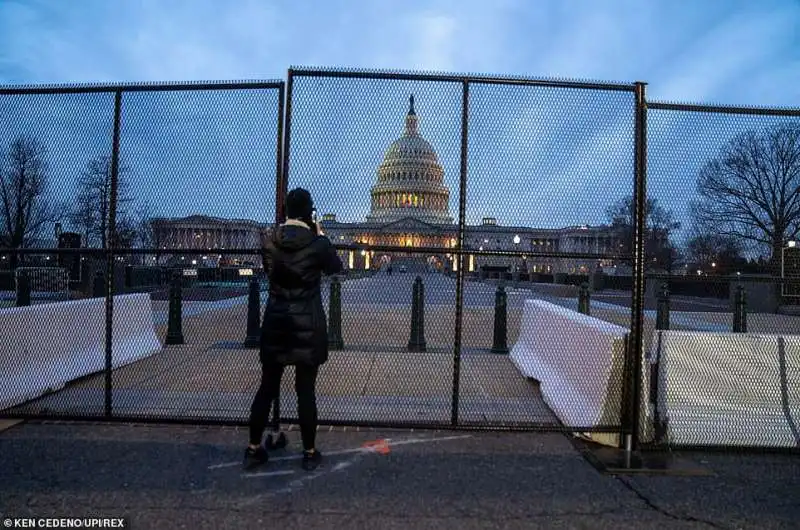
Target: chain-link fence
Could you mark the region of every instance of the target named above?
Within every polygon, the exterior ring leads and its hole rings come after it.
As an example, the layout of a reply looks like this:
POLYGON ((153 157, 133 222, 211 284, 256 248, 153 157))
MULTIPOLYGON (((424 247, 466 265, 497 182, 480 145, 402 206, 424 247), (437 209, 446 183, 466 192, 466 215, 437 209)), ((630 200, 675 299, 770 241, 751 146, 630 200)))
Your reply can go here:
POLYGON ((658 442, 675 445, 724 445, 786 447, 800 447, 800 434, 795 423, 800 417, 800 357, 794 343, 800 332, 796 293, 797 285, 796 240, 800 231, 800 111, 648 102, 648 196, 646 261, 648 273, 645 313, 657 336, 648 352, 652 375, 650 399, 658 442))
POLYGON ((630 336, 633 251, 631 234, 611 225, 607 211, 611 205, 596 201, 597 189, 616 188, 615 194, 634 197, 636 181, 634 123, 637 108, 634 85, 393 73, 291 70, 288 78, 286 165, 282 193, 299 186, 312 190, 325 231, 338 248, 349 279, 335 287, 341 308, 341 337, 320 389, 320 417, 329 422, 362 421, 367 423, 562 430, 621 440, 625 394, 626 351, 630 336), (604 320, 588 316, 588 299, 616 269, 627 275, 628 301, 596 302, 593 310, 617 325, 609 330, 596 325, 604 320), (570 380, 551 378, 565 362, 591 365, 606 357, 615 367, 607 374, 571 370, 570 380), (540 313, 524 305, 532 299, 548 302, 545 326, 554 332, 546 337, 528 336, 540 313), (566 350, 559 335, 569 329, 576 314, 590 331, 566 350), (534 370, 535 357, 543 352, 560 352, 547 358, 552 365, 534 370))
POLYGON ((32 417, 136 418, 156 420, 240 420, 257 386, 258 357, 252 349, 257 334, 247 316, 261 311, 266 285, 259 247, 262 235, 274 221, 276 173, 281 171, 284 82, 260 82, 3 88, 0 93, 3 216, 0 225, 0 289, 3 293, 0 326, 4 338, 2 407, 6 415, 32 417))
MULTIPOLYGON (((581 434, 604 444, 791 445, 797 434, 799 359, 793 346, 797 302, 800 153, 797 111, 719 108, 646 102, 644 85, 411 73, 292 69, 283 82, 93 87, 2 88, 3 199, 14 207, 4 213, 0 246, 0 328, 5 338, 3 415, 244 422, 260 380, 258 347, 269 282, 260 259, 261 235, 285 219, 284 196, 295 187, 310 189, 325 233, 335 245, 346 270, 321 284, 331 358, 319 374, 317 403, 321 423, 551 430, 581 434)), ((280 413, 284 421, 297 421, 292 369, 283 382, 280 413)))

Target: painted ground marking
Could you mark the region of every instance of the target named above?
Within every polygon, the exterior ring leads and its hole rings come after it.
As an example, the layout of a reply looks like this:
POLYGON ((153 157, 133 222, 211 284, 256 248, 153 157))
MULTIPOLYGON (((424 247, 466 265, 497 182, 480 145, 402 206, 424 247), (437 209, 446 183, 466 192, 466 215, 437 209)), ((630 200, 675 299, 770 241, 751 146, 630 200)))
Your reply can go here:
MULTIPOLYGON (((471 435, 464 435, 435 438, 418 438, 402 440, 390 443, 390 439, 383 439, 365 442, 360 448, 328 453, 330 455, 352 454, 349 459, 337 463, 332 467, 326 470, 314 472, 291 482, 286 486, 276 490, 265 492, 249 498, 244 499, 238 503, 238 507, 248 506, 262 502, 267 499, 282 494, 287 494, 295 492, 317 478, 346 470, 368 454, 373 453, 386 454, 390 453, 390 445, 408 445, 471 438, 471 435)), ((227 467, 231 465, 239 465, 239 461, 235 463, 218 464, 213 468, 227 467)), ((283 457, 282 460, 301 458, 301 455, 287 457, 283 457)))
MULTIPOLYGON (((391 438, 387 438, 382 440, 388 447, 425 443, 432 443, 442 441, 447 441, 470 438, 473 435, 462 435, 460 436, 453 436, 433 438, 414 438, 395 441, 391 438)), ((334 451, 324 453, 324 457, 345 455, 359 453, 370 453, 376 451, 371 447, 366 447, 363 445, 357 448, 334 451)), ((242 461, 236 461, 209 465, 206 469, 212 470, 242 465, 242 461)), ((302 454, 297 454, 278 457, 270 457, 269 462, 279 461, 296 460, 302 459, 302 454)), ((365 442, 368 444, 372 442, 365 442)))

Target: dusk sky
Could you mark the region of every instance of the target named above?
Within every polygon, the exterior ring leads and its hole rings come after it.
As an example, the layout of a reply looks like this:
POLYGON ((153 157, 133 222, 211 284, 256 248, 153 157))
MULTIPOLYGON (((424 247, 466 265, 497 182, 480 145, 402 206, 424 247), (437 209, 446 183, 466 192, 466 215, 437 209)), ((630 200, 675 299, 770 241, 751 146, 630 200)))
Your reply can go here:
MULTIPOLYGON (((289 66, 430 71, 588 79, 627 83, 646 81, 648 100, 755 106, 800 107, 800 3, 795 0, 749 2, 728 0, 633 2, 499 0, 495 1, 367 2, 349 0, 308 3, 273 1, 66 1, 0 0, 0 84, 285 79, 289 66)), ((467 222, 494 215, 500 223, 547 227, 604 222, 607 204, 633 192, 633 93, 474 85, 471 89, 467 222)), ((123 96, 121 153, 137 200, 150 202, 158 215, 179 216, 196 213, 268 221, 274 217, 276 91, 252 91, 135 93, 123 96)), ((359 221, 369 210, 369 190, 386 147, 402 133, 409 95, 414 92, 421 133, 438 152, 451 193, 450 212, 457 217, 461 102, 460 84, 297 78, 293 103, 290 186, 303 185, 312 191, 321 212, 334 212, 344 221, 359 221)), ((21 132, 34 135, 48 145, 52 189, 68 191, 88 158, 110 149, 113 102, 111 93, 67 96, 0 96, 0 148, 21 132)), ((698 169, 737 133, 789 119, 681 113, 651 110, 648 117, 649 192, 684 221, 698 169)))

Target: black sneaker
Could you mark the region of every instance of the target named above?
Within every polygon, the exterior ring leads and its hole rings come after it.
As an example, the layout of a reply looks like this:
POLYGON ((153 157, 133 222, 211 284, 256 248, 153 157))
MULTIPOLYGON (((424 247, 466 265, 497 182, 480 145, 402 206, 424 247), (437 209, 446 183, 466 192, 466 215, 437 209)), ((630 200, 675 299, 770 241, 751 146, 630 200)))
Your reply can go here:
POLYGON ((267 450, 277 450, 285 448, 287 445, 287 438, 284 432, 279 432, 276 438, 273 437, 273 434, 268 434, 265 441, 265 446, 267 450))
POLYGON ((244 460, 244 466, 245 470, 249 470, 261 465, 268 463, 269 456, 266 450, 263 446, 259 446, 257 449, 253 449, 248 446, 245 451, 244 460))
POLYGON ((322 457, 321 453, 317 450, 309 451, 304 449, 303 453, 302 464, 303 469, 307 471, 312 471, 316 469, 319 465, 321 461, 322 457))

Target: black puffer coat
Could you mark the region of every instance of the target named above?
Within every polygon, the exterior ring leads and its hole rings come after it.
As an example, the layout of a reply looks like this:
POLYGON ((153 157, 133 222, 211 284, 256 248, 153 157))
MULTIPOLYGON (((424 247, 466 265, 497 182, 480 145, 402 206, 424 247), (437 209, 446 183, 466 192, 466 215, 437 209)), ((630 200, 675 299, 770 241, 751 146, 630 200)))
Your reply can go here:
POLYGON ((269 273, 269 294, 263 318, 260 353, 262 362, 275 362, 285 365, 321 365, 328 360, 327 323, 321 297, 321 274, 336 274, 344 268, 328 237, 317 235, 310 229, 296 221, 289 221, 274 232, 269 247, 264 249, 264 257, 269 273))

